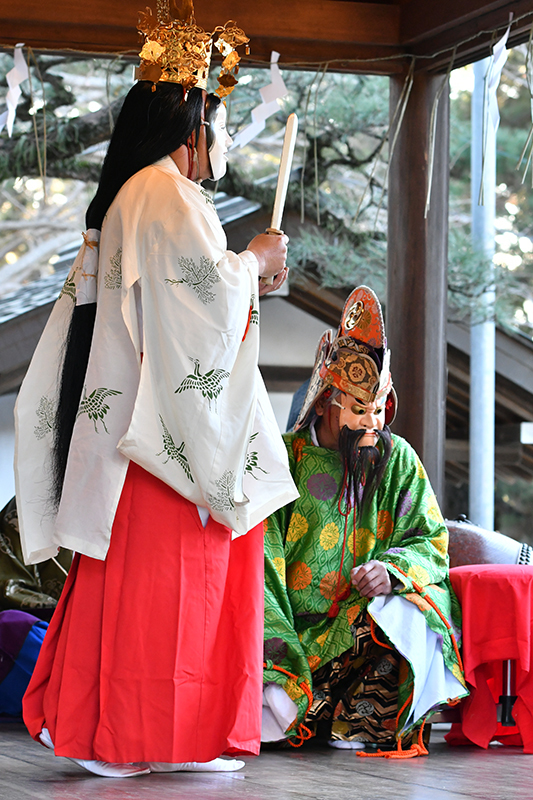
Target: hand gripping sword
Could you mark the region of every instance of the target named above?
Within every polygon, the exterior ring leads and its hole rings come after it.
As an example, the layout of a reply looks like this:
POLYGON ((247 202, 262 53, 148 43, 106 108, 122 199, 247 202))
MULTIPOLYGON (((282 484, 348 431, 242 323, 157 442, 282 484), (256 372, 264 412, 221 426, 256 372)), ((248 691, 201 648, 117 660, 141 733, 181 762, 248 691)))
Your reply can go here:
MULTIPOLYGON (((274 235, 283 235, 281 225, 289 182, 298 128, 298 118, 296 114, 292 112, 289 116, 287 121, 280 164, 275 198, 271 222, 271 226, 265 231, 269 234, 274 235)), ((261 278, 263 283, 271 285, 273 282, 273 277, 261 278)))

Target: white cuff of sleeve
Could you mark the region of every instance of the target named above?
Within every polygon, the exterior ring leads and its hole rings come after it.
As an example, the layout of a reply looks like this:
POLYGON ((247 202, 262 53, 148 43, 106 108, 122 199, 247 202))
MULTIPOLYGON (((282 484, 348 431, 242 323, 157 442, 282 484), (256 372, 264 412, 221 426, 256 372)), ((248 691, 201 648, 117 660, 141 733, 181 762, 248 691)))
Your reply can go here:
POLYGON ((239 253, 239 257, 243 262, 248 269, 253 269, 255 274, 259 275, 259 262, 255 254, 250 250, 245 250, 239 253))

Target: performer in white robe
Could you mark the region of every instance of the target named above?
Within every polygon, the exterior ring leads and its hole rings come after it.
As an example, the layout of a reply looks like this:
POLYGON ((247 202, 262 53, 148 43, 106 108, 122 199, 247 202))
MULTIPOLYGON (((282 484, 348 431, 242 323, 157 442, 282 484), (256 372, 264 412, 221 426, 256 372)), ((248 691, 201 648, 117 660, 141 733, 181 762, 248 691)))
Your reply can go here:
POLYGON ((259 345, 258 260, 251 249, 238 255, 226 250, 226 238, 210 196, 200 186, 183 176, 169 155, 130 178, 111 207, 104 224, 100 246, 97 231, 89 231, 38 347, 17 402, 17 460, 18 506, 26 563, 37 563, 57 554, 58 545, 102 560, 106 556, 114 517, 130 459, 136 462, 241 536, 281 505, 295 498, 282 441, 257 365, 259 345), (90 264, 98 252, 98 309, 92 348, 81 403, 74 430, 58 517, 50 515, 50 444, 52 440, 61 350, 77 290, 86 294, 90 264), (79 515, 81 495, 87 512, 79 515))
POLYGON ((278 275, 273 289, 285 280, 286 237, 257 236, 240 256, 226 250, 226 239, 210 197, 194 179, 222 176, 227 146, 223 108, 210 96, 214 134, 209 152, 204 127, 205 93, 193 88, 186 102, 179 84, 139 82, 127 98, 106 158, 108 169, 121 159, 135 114, 146 129, 139 140, 160 136, 151 118, 171 129, 174 117, 195 116, 192 126, 184 121, 175 146, 140 169, 132 171, 110 204, 105 202, 105 165, 95 208, 108 208, 100 238, 97 223, 90 229, 35 354, 17 403, 17 496, 24 553, 29 564, 54 555, 60 545, 77 553, 25 700, 25 721, 33 737, 98 774, 128 776, 152 771, 239 768, 244 763, 219 759, 221 753, 258 753, 261 714, 263 585, 261 520, 296 497, 285 451, 258 368, 258 276, 278 275), (57 483, 57 429, 64 341, 72 316, 97 293, 97 308, 93 337, 56 514, 52 500, 57 483))

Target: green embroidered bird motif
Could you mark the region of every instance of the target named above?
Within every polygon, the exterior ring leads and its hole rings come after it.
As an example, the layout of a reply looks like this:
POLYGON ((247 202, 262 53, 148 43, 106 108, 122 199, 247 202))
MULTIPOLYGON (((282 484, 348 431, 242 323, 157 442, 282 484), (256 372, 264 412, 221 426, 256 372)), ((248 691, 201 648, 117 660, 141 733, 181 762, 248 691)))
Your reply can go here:
MULTIPOLYGON (((245 469, 245 473, 249 473, 255 480, 258 480, 257 476, 254 473, 254 469, 258 470, 265 474, 269 473, 261 467, 258 462, 258 451, 248 451, 246 455, 245 469)), ((251 436, 249 440, 249 445, 253 442, 258 435, 258 431, 251 436)))
POLYGON ((188 479, 194 483, 194 481, 187 458, 184 454, 185 442, 183 442, 177 447, 174 440, 163 420, 162 416, 158 415, 163 429, 162 439, 163 443, 163 450, 155 455, 160 456, 164 453, 167 455, 167 459, 162 463, 166 464, 170 460, 174 460, 178 462, 183 469, 188 479))
POLYGON ((58 299, 61 299, 65 294, 74 302, 76 302, 76 286, 73 274, 69 274, 65 282, 61 291, 58 299))
POLYGON ((84 387, 84 393, 78 411, 77 418, 85 412, 93 422, 96 433, 99 433, 97 426, 98 421, 101 421, 106 433, 110 433, 105 424, 104 418, 111 407, 104 402, 107 397, 122 394, 120 391, 109 389, 103 387, 93 390, 89 396, 86 395, 86 387, 84 387))
POLYGON ((189 357, 189 359, 194 365, 194 373, 190 374, 185 377, 180 385, 175 391, 176 394, 191 389, 200 391, 203 397, 208 399, 209 405, 211 405, 211 401, 217 399, 223 388, 220 382, 229 377, 230 373, 220 368, 214 368, 202 375, 200 372, 200 362, 198 359, 189 357))

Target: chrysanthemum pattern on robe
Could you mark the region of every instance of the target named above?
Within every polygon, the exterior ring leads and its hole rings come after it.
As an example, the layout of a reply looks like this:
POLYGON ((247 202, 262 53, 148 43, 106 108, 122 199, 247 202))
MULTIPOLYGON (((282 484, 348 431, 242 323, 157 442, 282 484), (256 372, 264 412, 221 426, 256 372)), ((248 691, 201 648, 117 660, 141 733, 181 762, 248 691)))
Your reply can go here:
POLYGON ((207 204, 210 205, 214 208, 216 207, 215 204, 214 200, 211 194, 204 189, 204 188, 200 186, 199 188, 202 195, 206 201, 207 204))
POLYGON ((165 282, 174 285, 183 284, 193 289, 199 300, 205 305, 209 304, 215 300, 215 294, 211 290, 213 286, 221 281, 221 278, 214 261, 204 256, 200 256, 199 263, 192 258, 180 257, 178 263, 183 275, 182 279, 173 279, 167 278, 165 282))
POLYGON ((44 436, 54 430, 55 422, 55 408, 53 403, 48 397, 44 396, 40 399, 36 414, 40 423, 34 427, 34 433, 37 439, 40 440, 44 438, 44 436))
POLYGON ((113 290, 122 288, 122 248, 119 246, 114 256, 110 258, 110 269, 104 274, 104 284, 106 288, 113 290))
POLYGON ((215 481, 218 491, 216 495, 208 494, 207 499, 211 507, 216 511, 223 511, 235 508, 234 499, 235 481, 236 483, 235 474, 230 470, 226 470, 221 477, 221 478, 215 481))

